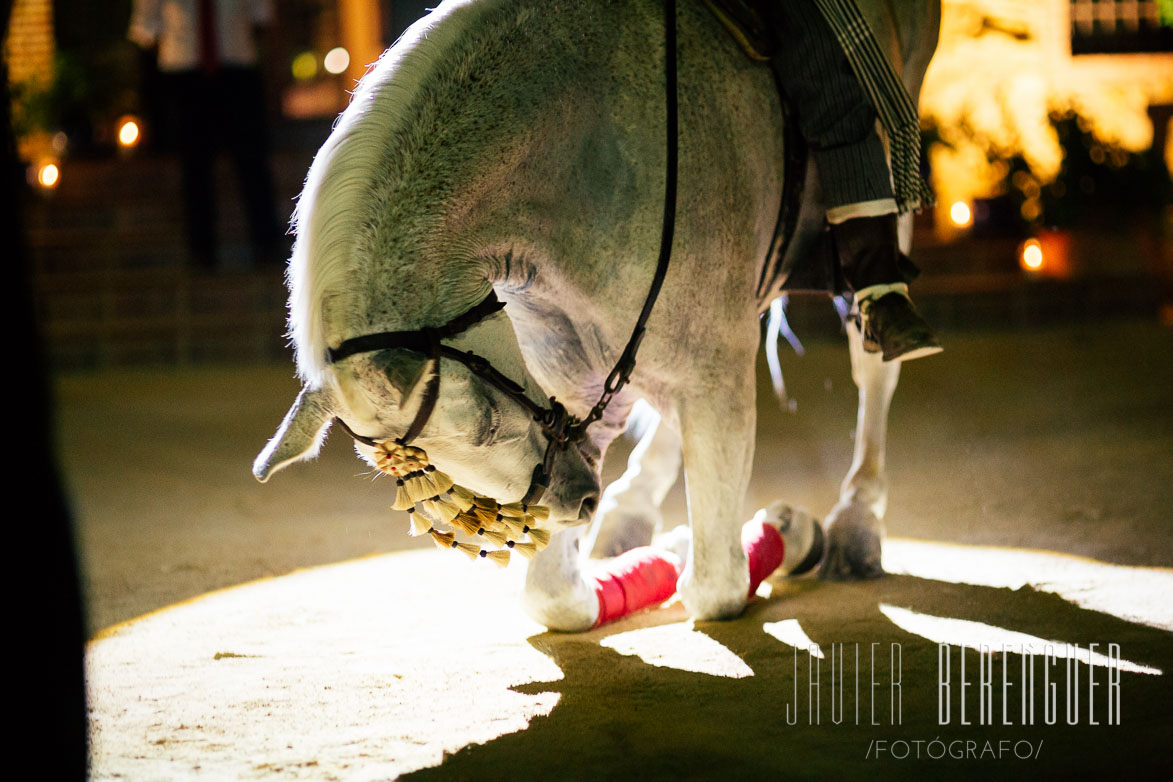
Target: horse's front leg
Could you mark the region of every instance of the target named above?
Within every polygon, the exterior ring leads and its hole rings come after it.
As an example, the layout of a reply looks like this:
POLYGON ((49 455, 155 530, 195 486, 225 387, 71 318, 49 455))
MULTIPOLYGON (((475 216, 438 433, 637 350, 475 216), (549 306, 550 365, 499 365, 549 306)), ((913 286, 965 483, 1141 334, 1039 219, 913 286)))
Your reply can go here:
POLYGON ((840 499, 826 519, 826 554, 819 573, 822 578, 836 580, 878 577, 882 575, 881 552, 888 490, 885 462, 886 431, 889 407, 900 373, 900 362, 884 362, 879 353, 866 353, 858 326, 853 322, 847 326, 853 378, 859 389, 859 403, 853 462, 841 488, 840 499))
POLYGON ((729 619, 741 613, 748 599, 749 574, 746 554, 741 545, 741 531, 744 521, 741 508, 751 473, 756 422, 753 345, 749 351, 729 351, 714 359, 714 373, 696 377, 679 407, 691 544, 690 555, 677 587, 689 615, 698 620, 729 619))
POLYGON ((627 470, 604 491, 598 514, 586 539, 586 549, 592 557, 601 558, 613 557, 636 547, 648 545, 661 521, 660 505, 677 479, 681 464, 681 440, 677 432, 661 420, 660 415, 645 402, 640 402, 631 416, 639 416, 645 429, 629 457, 627 470))
POLYGON ((669 550, 638 547, 603 563, 596 563, 589 575, 582 571, 583 558, 578 555, 584 527, 576 527, 556 533, 545 550, 539 553, 530 564, 523 596, 523 604, 529 616, 552 630, 571 632, 584 631, 662 603, 674 593, 680 574, 679 558, 669 550))

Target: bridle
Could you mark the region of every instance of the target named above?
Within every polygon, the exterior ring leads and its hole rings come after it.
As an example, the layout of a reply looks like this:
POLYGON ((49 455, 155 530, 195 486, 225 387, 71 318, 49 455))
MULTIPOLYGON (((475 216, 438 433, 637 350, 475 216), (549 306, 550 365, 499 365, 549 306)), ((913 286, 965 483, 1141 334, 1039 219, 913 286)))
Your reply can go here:
MULTIPOLYGON (((522 502, 536 505, 549 486, 553 461, 558 451, 584 439, 589 426, 601 419, 612 398, 629 382, 648 319, 660 292, 668 268, 673 240, 676 205, 678 142, 675 0, 664 0, 666 70, 666 164, 665 195, 660 254, 648 294, 624 351, 605 380, 600 398, 584 418, 578 419, 551 395, 548 407, 535 402, 526 395, 522 386, 498 371, 484 357, 443 344, 442 340, 457 336, 505 307, 493 291, 478 304, 441 326, 410 330, 375 333, 347 339, 336 348, 327 350, 326 361, 330 365, 357 354, 390 349, 407 349, 425 354, 433 370, 424 389, 422 402, 408 430, 394 441, 405 446, 420 434, 434 410, 439 394, 441 358, 457 361, 528 411, 540 426, 548 442, 544 458, 533 470, 530 486, 522 502)), ((340 419, 335 418, 344 430, 357 441, 373 447, 380 442, 356 433, 340 419)))

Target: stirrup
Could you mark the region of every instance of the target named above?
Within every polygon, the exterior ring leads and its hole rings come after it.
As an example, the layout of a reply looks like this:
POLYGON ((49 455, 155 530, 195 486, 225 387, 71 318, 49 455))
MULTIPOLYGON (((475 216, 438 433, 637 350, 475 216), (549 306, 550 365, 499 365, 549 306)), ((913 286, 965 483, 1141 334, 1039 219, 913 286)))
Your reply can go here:
POLYGON ((940 353, 943 349, 931 327, 921 317, 908 297, 906 285, 900 283, 889 286, 872 286, 881 290, 871 292, 867 288, 859 298, 860 326, 865 352, 880 352, 884 361, 905 361, 940 353))

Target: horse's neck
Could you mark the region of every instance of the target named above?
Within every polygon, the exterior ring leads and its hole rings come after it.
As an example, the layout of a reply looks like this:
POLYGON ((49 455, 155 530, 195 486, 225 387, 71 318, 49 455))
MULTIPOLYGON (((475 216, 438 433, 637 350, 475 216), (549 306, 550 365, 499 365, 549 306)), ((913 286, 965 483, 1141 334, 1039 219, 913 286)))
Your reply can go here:
MULTIPOLYGON (((485 24, 461 22, 465 12, 450 13, 444 31, 463 24, 465 31, 451 38, 434 76, 419 77, 429 85, 416 105, 392 119, 411 131, 379 136, 402 146, 389 153, 390 164, 366 161, 352 173, 370 183, 372 193, 356 205, 361 214, 341 239, 350 245, 347 278, 334 281, 335 299, 323 302, 331 344, 364 333, 439 325, 469 309, 495 286, 517 333, 511 339, 530 366, 535 384, 581 413, 590 406, 629 333, 608 333, 615 311, 636 316, 643 293, 633 293, 631 302, 620 298, 646 285, 638 268, 617 269, 608 259, 583 255, 567 228, 611 219, 590 210, 606 207, 626 216, 636 206, 612 201, 619 174, 635 176, 598 153, 619 154, 610 135, 595 141, 599 150, 582 141, 597 136, 600 109, 588 100, 589 84, 541 64, 554 57, 552 37, 540 28, 551 20, 530 7, 525 14, 493 14, 491 7, 506 8, 509 2, 466 5, 468 15, 489 6, 485 24), (578 191, 566 191, 587 151, 596 166, 574 180, 578 191), (473 100, 460 73, 483 73, 473 100), (532 267, 508 261, 513 250, 532 267), (492 57, 477 53, 476 46, 492 49, 492 57), (513 39, 538 43, 524 46, 513 39)), ((370 98, 372 115, 391 105, 400 72, 389 66, 360 97, 370 98)), ((494 346, 487 328, 469 334, 474 349, 485 354, 494 346)), ((589 11, 568 9, 558 17, 563 27, 591 18, 589 11)), ((358 110, 354 134, 366 133, 368 123, 358 110)), ((439 34, 420 39, 418 47, 438 46, 439 34)), ((403 58, 409 65, 417 58, 410 50, 403 58)))

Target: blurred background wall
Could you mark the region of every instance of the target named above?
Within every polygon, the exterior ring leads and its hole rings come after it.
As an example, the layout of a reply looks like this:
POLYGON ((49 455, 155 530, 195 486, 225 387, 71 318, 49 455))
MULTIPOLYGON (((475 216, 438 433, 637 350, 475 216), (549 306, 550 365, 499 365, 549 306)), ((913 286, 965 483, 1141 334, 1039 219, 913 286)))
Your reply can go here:
MULTIPOLYGON (((945 0, 940 46, 926 79, 921 106, 927 164, 940 204, 917 221, 918 303, 943 328, 1141 315, 1173 322, 1173 214, 1169 173, 1173 152, 1173 0, 945 0)), ((277 268, 258 268, 250 257, 240 197, 224 159, 216 167, 220 274, 192 274, 184 247, 174 129, 168 121, 163 81, 152 57, 126 39, 133 0, 97 4, 76 0, 15 0, 7 53, 16 128, 31 195, 26 224, 35 265, 36 294, 55 368, 235 360, 262 361, 284 357, 284 292, 277 268)), ((426 2, 345 0, 276 0, 272 21, 259 35, 279 218, 286 222, 309 163, 367 65, 426 9, 426 2)), ((835 326, 796 307, 797 326, 816 330, 835 326)))

